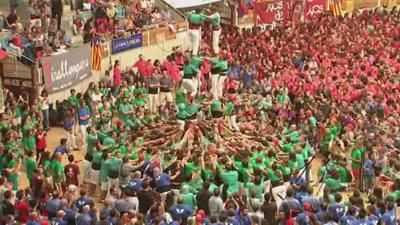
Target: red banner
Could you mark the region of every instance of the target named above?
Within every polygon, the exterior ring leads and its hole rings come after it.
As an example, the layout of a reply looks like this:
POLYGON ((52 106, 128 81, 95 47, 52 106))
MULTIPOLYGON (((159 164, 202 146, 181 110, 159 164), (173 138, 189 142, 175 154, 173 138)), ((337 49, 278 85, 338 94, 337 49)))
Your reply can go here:
POLYGON ((254 14, 255 24, 278 24, 283 22, 287 20, 298 21, 300 18, 302 13, 304 12, 304 16, 306 20, 312 17, 320 14, 326 10, 326 0, 303 0, 307 2, 306 3, 304 9, 301 0, 278 0, 274 2, 266 1, 258 2, 257 0, 254 5, 254 14))
POLYGON ((275 2, 266 1, 260 2, 255 2, 254 9, 255 24, 272 24, 276 23, 277 24, 281 23, 284 19, 286 15, 286 7, 284 7, 284 0, 279 0, 275 2))
POLYGON ((327 10, 326 0, 306 0, 306 4, 304 12, 305 19, 311 19, 312 17, 320 14, 327 10))

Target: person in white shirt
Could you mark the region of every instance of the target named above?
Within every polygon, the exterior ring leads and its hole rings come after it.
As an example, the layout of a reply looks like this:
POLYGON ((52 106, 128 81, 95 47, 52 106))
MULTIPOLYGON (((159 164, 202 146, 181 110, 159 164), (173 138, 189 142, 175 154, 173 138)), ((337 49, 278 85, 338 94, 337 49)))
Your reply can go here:
POLYGON ((46 90, 43 90, 40 97, 39 98, 40 103, 40 107, 42 111, 43 121, 43 128, 47 130, 50 128, 49 113, 49 107, 48 94, 46 90))

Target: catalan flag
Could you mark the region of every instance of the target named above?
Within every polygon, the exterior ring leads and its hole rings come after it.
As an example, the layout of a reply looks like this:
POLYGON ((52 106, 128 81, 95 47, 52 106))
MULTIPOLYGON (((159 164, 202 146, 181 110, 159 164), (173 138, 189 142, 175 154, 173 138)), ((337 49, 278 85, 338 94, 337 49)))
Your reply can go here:
POLYGON ((342 15, 342 10, 340 9, 342 9, 340 0, 328 0, 328 3, 330 7, 329 7, 335 17, 339 17, 344 15, 342 15))
POLYGON ((92 46, 91 51, 92 49, 91 56, 92 56, 91 63, 91 69, 97 71, 101 70, 101 61, 102 57, 101 50, 101 42, 100 38, 97 37, 92 40, 92 46))

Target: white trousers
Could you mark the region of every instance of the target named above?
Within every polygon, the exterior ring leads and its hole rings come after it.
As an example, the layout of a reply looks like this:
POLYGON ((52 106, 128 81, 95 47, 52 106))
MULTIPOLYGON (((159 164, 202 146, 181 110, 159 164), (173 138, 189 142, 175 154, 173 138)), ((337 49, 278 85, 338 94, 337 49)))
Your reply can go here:
POLYGON ((149 108, 150 112, 155 113, 157 111, 158 101, 159 95, 157 94, 148 94, 149 104, 149 108))
POLYGON ((222 76, 218 74, 213 74, 211 75, 212 89, 212 94, 214 99, 218 99, 222 97, 223 93, 223 87, 226 77, 227 76, 222 76))
POLYGON ((79 125, 81 134, 81 141, 82 143, 86 143, 86 134, 87 134, 86 130, 88 126, 89 125, 79 125))
POLYGON ((185 127, 185 121, 184 120, 180 120, 178 119, 177 121, 179 125, 179 130, 182 130, 183 131, 185 127))
POLYGON ((173 100, 173 96, 171 92, 160 92, 159 97, 159 104, 164 106, 165 105, 167 104, 165 103, 171 103, 175 100, 173 100))
POLYGON ((231 117, 230 115, 230 122, 232 129, 234 129, 236 131, 240 131, 240 129, 236 121, 237 116, 236 115, 232 115, 231 117))
POLYGON ((213 50, 215 54, 219 54, 220 49, 219 46, 219 42, 221 33, 221 29, 217 30, 213 30, 213 39, 212 44, 213 50))
POLYGON ((83 160, 82 174, 82 178, 86 183, 90 177, 91 162, 86 160, 83 160))
POLYGON ((189 29, 189 38, 191 45, 191 47, 193 55, 197 55, 198 54, 201 38, 201 33, 200 29, 189 29))
POLYGON ((272 188, 272 195, 274 198, 278 209, 284 199, 286 198, 286 189, 285 185, 281 185, 272 188))
POLYGON ((183 79, 182 81, 182 85, 186 92, 187 92, 191 93, 191 97, 196 96, 198 88, 198 83, 197 78, 194 78, 190 79, 183 79))
POLYGON ((73 127, 71 131, 67 131, 67 138, 68 142, 67 140, 68 147, 69 149, 73 149, 77 147, 76 143, 75 132, 74 128, 73 127))

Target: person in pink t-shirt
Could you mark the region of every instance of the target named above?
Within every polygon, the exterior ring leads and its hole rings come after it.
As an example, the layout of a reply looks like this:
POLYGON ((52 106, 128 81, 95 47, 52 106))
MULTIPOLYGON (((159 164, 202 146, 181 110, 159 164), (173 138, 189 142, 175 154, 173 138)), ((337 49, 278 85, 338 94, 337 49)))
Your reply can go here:
POLYGON ((113 74, 113 87, 117 89, 120 87, 122 82, 121 81, 121 74, 119 60, 116 60, 114 65, 113 74))

